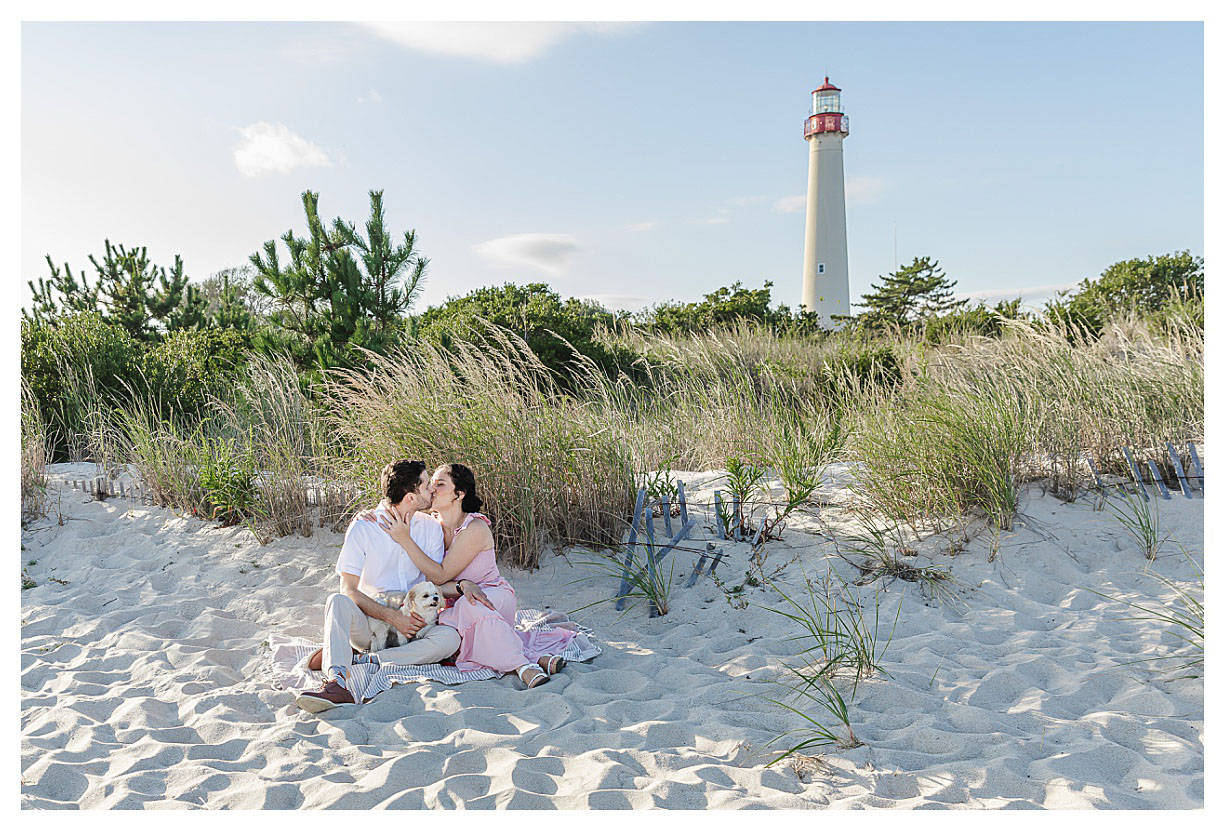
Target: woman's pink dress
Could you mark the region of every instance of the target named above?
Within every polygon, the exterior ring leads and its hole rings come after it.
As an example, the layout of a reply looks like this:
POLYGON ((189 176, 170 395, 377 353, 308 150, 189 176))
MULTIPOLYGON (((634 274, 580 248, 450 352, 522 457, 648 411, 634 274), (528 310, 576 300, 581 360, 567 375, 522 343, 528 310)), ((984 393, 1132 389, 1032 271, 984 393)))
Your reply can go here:
MULTIPOLYGON (((511 672, 526 664, 535 663, 541 656, 557 654, 570 642, 575 633, 564 629, 524 632, 514 627, 517 602, 513 588, 501 575, 496 565, 494 548, 490 548, 477 554, 469 565, 453 579, 473 581, 478 584, 497 611, 492 610, 466 596, 457 597, 454 605, 438 614, 438 623, 454 627, 461 635, 461 646, 455 658, 455 666, 461 670, 488 668, 501 673, 511 672)), ((490 520, 481 514, 472 512, 455 533, 457 537, 477 517, 490 525, 490 520)))

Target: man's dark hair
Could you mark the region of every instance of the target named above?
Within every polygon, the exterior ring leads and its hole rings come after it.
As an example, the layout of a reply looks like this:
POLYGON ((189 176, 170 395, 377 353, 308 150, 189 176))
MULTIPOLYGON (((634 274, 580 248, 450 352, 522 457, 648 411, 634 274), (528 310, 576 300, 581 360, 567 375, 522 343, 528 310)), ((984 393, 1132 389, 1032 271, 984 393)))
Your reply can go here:
POLYGON ((425 462, 413 460, 400 460, 389 464, 383 469, 381 477, 381 487, 385 496, 393 506, 402 501, 408 493, 417 493, 419 486, 420 475, 426 470, 425 462))

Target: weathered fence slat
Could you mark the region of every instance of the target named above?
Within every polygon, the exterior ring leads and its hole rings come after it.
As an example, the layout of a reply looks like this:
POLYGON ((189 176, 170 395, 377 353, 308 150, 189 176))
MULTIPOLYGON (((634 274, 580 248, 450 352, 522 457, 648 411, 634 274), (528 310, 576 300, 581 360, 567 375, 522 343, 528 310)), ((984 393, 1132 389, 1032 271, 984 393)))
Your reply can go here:
POLYGON ((1181 489, 1186 498, 1192 499, 1193 495, 1182 464, 1178 454, 1172 443, 1166 442, 1167 450, 1181 489))
MULTIPOLYGON (((659 585, 657 565, 696 527, 697 521, 689 517, 685 499, 683 483, 677 480, 677 489, 680 515, 682 519, 681 528, 674 534, 671 520, 671 507, 666 495, 659 500, 665 520, 665 526, 668 536, 663 544, 658 544, 655 537, 654 520, 655 501, 647 499, 645 487, 638 490, 630 531, 626 544, 626 555, 622 565, 622 575, 614 607, 619 611, 623 609, 631 583, 631 574, 636 579, 646 578, 652 585, 659 585), (635 548, 641 539, 645 561, 643 566, 635 574, 634 569, 635 548), (642 524, 640 538, 640 520, 642 524)), ((650 616, 655 617, 664 614, 653 599, 650 604, 650 616)), ((695 580, 696 576, 691 576, 689 586, 695 580)))
POLYGON ((1204 470, 1197 453, 1194 443, 1189 441, 1187 444, 1191 460, 1200 481, 1200 486, 1201 492, 1205 491, 1204 483, 1204 470))
MULTIPOLYGON (((656 587, 660 585, 658 581, 655 554, 654 526, 652 512, 648 510, 644 515, 646 544, 644 550, 645 565, 647 578, 650 586, 656 587)), ((648 605, 649 617, 653 618, 659 616, 661 612, 657 605, 655 597, 651 597, 648 605)))
POLYGON ((1091 455, 1086 454, 1086 457, 1088 464, 1098 486, 1103 492, 1107 490, 1107 486, 1100 474, 1095 464, 1091 455))
POLYGON ((724 522, 723 505, 720 491, 716 490, 714 493, 715 516, 720 540, 727 539, 728 535, 724 522))
POLYGON ((764 536, 767 522, 766 518, 762 517, 760 525, 751 542, 751 546, 755 549, 761 544, 764 536))
POLYGON ((1141 472, 1132 455, 1129 448, 1124 445, 1123 450, 1128 463, 1139 493, 1146 502, 1150 499, 1143 483, 1141 472))
POLYGON ((629 578, 638 532, 638 523, 642 515, 645 496, 645 488, 640 488, 637 494, 630 532, 626 545, 626 553, 623 568, 623 572, 615 605, 616 611, 621 611, 624 607, 627 592, 629 588, 629 578))
POLYGON ((691 588, 695 583, 703 568, 707 561, 709 554, 714 548, 713 544, 707 542, 706 550, 701 553, 699 559, 684 585, 684 588, 691 588))
POLYGON ((1154 461, 1148 459, 1147 464, 1150 471, 1154 484, 1157 488, 1162 498, 1167 500, 1171 499, 1171 495, 1165 484, 1162 476, 1154 461))

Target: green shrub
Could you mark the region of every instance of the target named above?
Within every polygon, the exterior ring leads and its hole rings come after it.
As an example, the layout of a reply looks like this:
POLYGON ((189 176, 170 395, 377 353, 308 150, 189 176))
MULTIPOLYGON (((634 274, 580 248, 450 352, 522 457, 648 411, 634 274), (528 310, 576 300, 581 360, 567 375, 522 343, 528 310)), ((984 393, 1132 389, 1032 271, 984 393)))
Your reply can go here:
POLYGON ((1138 258, 1118 262, 1106 268, 1098 279, 1084 279, 1073 294, 1063 293, 1047 307, 1047 316, 1075 329, 1083 329, 1094 335, 1100 334, 1109 320, 1130 313, 1153 313, 1181 300, 1202 296, 1204 289, 1204 260, 1184 251, 1142 259, 1138 258))
POLYGON ((703 301, 687 303, 669 302, 657 305, 648 312, 642 323, 651 331, 673 335, 702 333, 744 322, 771 322, 773 316, 770 307, 772 282, 766 281, 762 289, 745 289, 738 280, 730 287, 723 287, 705 295, 703 301))
POLYGON ((190 416, 198 416, 203 413, 210 394, 217 394, 245 364, 250 340, 246 334, 232 329, 172 332, 143 355, 143 370, 148 389, 161 404, 164 417, 174 413, 190 416))
POLYGON ((255 482, 257 472, 253 454, 237 441, 228 439, 206 439, 193 445, 199 485, 203 493, 208 518, 218 520, 224 526, 236 524, 251 517, 259 495, 255 482))
POLYGON ((489 332, 482 322, 491 323, 510 332, 527 343, 533 352, 564 386, 573 386, 574 361, 580 356, 589 360, 607 375, 614 376, 621 370, 630 372, 637 355, 628 349, 601 341, 595 336, 598 329, 613 325, 616 317, 595 302, 569 298, 564 301, 545 284, 537 283, 522 287, 508 283, 500 287, 480 288, 463 297, 451 297, 443 306, 430 308, 420 318, 419 336, 447 348, 459 341, 470 342, 489 350, 500 350, 502 340, 489 332))
POLYGON ((964 337, 973 335, 998 337, 1003 333, 1007 320, 1016 320, 1024 317, 1020 307, 1020 297, 1011 301, 1003 301, 992 307, 983 304, 946 315, 929 319, 924 326, 923 338, 929 345, 940 345, 948 342, 955 337, 964 337))
POLYGON ((129 387, 140 385, 141 345, 120 325, 108 322, 96 313, 81 313, 46 322, 22 321, 21 377, 30 387, 43 421, 53 439, 52 461, 64 461, 77 438, 87 432, 90 414, 111 407, 127 397, 129 387))
POLYGON ((859 385, 870 384, 887 391, 896 388, 901 381, 902 373, 897 354, 891 346, 870 344, 845 346, 824 363, 819 374, 828 394, 834 395, 850 381, 859 385))

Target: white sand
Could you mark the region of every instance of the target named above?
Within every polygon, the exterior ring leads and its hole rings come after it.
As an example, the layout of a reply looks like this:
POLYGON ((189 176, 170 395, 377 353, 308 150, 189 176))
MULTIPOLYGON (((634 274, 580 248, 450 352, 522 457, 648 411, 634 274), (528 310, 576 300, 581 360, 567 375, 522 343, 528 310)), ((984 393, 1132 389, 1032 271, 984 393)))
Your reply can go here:
MULTIPOLYGON (((988 534, 954 557, 921 552, 917 562, 952 568, 960 605, 925 602, 914 585, 896 580, 880 596, 885 639, 901 602, 897 629, 882 662, 889 675, 861 683, 850 717, 862 748, 809 751, 820 760, 766 767, 770 739, 803 723, 768 700, 796 654, 795 625, 761 608, 782 603, 774 591, 750 588, 750 607, 735 610, 712 581, 680 588, 697 555, 671 555, 678 571, 670 615, 649 620, 644 606, 620 616, 606 603, 573 615, 594 630, 605 652, 529 692, 509 677, 450 688, 433 683, 397 687, 360 707, 320 718, 298 711, 288 693, 271 688, 266 643, 269 633, 317 639, 341 535, 323 532, 260 546, 242 529, 228 529, 117 499, 99 502, 63 489, 61 527, 54 514, 23 534, 22 562, 37 587, 22 592, 21 731, 22 807, 456 807, 590 808, 1038 807, 1203 808, 1203 680, 1127 662, 1172 651, 1179 642, 1164 628, 1089 590, 1152 605, 1170 601, 1173 593, 1145 573, 1146 563, 1118 524, 1086 500, 1070 505, 1028 490, 1018 527, 1004 535, 993 563, 988 534)), ((612 595, 616 582, 578 563, 592 555, 548 555, 534 574, 507 570, 524 606, 569 611, 612 595)), ((769 564, 794 558, 780 585, 793 596, 805 578, 854 571, 831 555, 831 543, 794 523, 785 540, 769 544, 769 564)), ((1162 525, 1202 562, 1204 500, 1160 502, 1162 525)), ((1195 574, 1171 542, 1149 570, 1191 584, 1195 574)), ((720 575, 738 583, 748 563, 748 546, 731 544, 720 575)), ((718 476, 686 475, 694 502, 709 502, 718 476)), ((93 465, 61 465, 52 469, 56 483, 93 474, 93 465)), ((843 513, 831 505, 822 512, 833 528, 845 527, 843 513)), ((830 485, 821 495, 833 503, 848 493, 830 485)), ((880 583, 856 589, 870 604, 880 583)))

